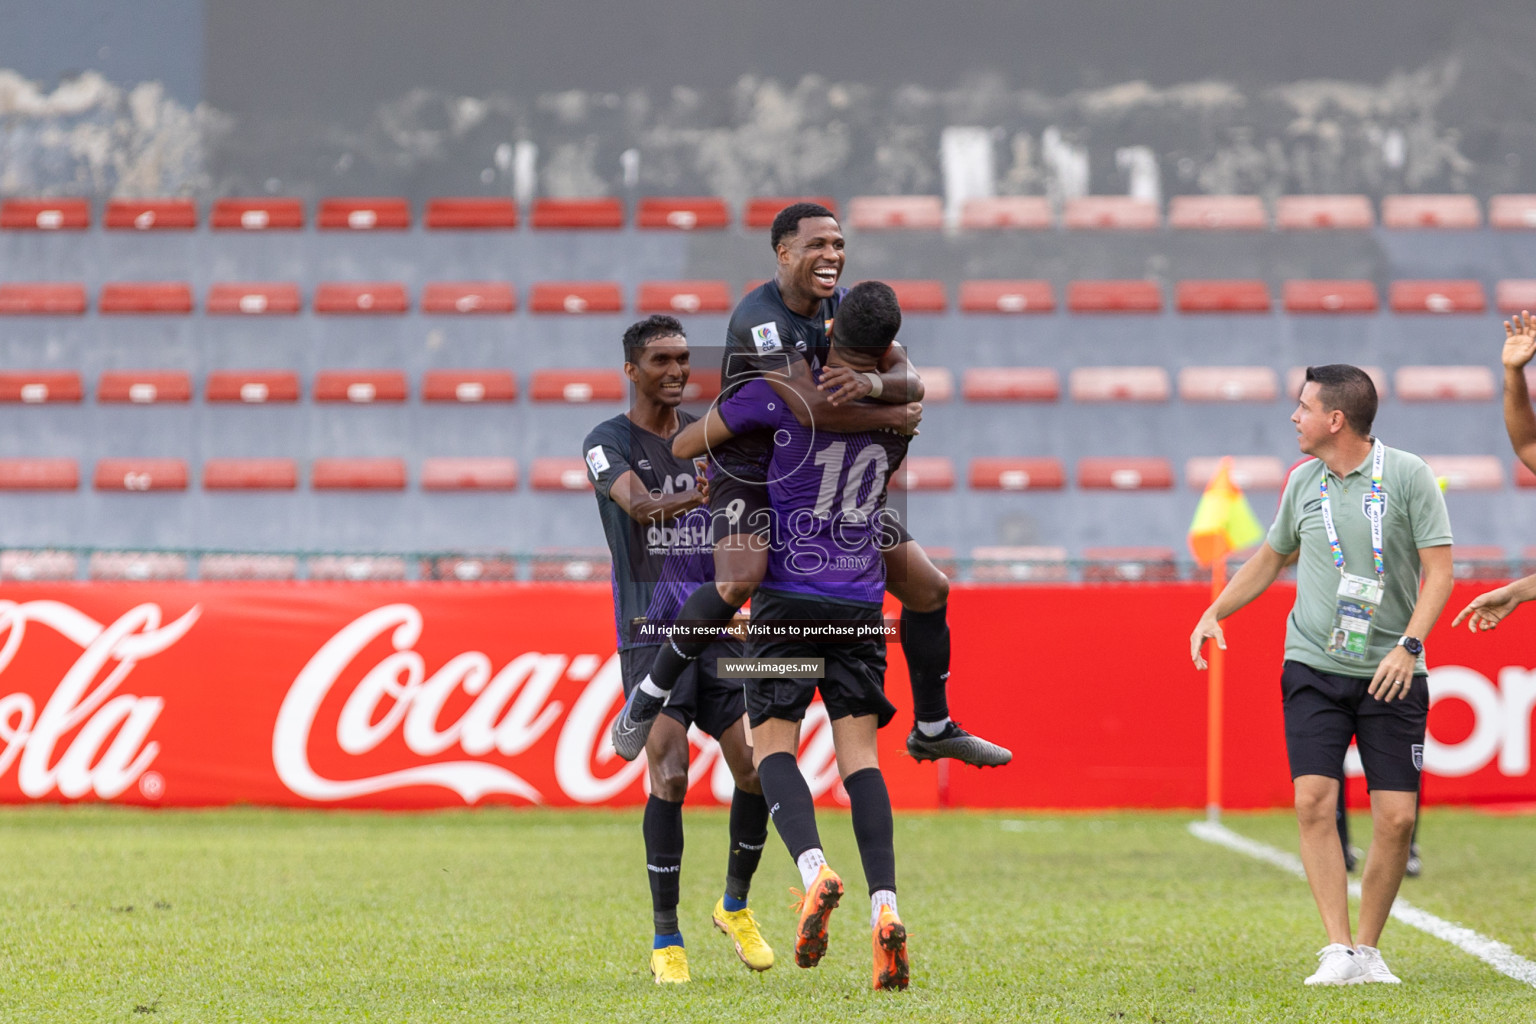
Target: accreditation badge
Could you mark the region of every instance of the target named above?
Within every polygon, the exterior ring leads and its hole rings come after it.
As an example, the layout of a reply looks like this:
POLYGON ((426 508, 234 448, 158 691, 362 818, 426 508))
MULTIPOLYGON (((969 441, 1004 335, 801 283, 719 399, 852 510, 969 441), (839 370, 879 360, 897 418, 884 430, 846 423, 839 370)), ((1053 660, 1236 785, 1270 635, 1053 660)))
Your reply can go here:
POLYGON ((1355 661, 1363 661, 1368 657, 1370 632, 1373 619, 1384 595, 1384 586, 1380 580, 1361 577, 1343 572, 1337 592, 1336 609, 1327 647, 1328 654, 1355 661))

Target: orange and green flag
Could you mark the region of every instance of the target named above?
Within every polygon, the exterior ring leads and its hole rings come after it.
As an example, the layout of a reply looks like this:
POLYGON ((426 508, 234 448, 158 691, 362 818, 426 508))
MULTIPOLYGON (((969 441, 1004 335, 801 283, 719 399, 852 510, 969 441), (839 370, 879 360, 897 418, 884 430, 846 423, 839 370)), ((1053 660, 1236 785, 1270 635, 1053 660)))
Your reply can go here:
POLYGON ((1239 551, 1254 546, 1264 538, 1265 530, 1254 514, 1241 490, 1230 477, 1230 457, 1224 457, 1200 499, 1188 536, 1190 550, 1199 564, 1208 565, 1229 552, 1239 551))

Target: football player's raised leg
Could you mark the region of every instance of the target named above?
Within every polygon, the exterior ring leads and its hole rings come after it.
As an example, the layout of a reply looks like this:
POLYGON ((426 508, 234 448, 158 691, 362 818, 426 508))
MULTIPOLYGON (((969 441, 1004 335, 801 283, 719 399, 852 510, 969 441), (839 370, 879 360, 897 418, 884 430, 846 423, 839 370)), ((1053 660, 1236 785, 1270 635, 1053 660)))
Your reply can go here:
POLYGON ((920 544, 910 538, 882 552, 887 566, 887 590, 902 603, 902 645, 909 668, 915 722, 907 742, 909 753, 919 761, 948 757, 981 767, 1007 764, 1012 758, 1011 751, 967 732, 950 719, 947 701, 947 682, 950 674, 951 644, 947 615, 949 579, 933 564, 920 544))

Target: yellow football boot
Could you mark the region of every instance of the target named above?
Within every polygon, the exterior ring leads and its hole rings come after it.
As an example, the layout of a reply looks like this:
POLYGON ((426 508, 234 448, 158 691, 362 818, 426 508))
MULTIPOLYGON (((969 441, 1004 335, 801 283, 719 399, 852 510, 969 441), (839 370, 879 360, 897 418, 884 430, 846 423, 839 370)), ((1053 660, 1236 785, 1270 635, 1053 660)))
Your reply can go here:
POLYGON ((750 969, 761 972, 770 969, 774 963, 774 952, 764 939, 753 916, 751 909, 745 908, 739 911, 726 911, 722 897, 717 903, 713 912, 713 922, 716 928, 730 937, 740 960, 750 969))
POLYGON ((675 945, 653 950, 651 954, 650 969, 656 984, 678 984, 690 981, 690 977, 685 946, 675 945))

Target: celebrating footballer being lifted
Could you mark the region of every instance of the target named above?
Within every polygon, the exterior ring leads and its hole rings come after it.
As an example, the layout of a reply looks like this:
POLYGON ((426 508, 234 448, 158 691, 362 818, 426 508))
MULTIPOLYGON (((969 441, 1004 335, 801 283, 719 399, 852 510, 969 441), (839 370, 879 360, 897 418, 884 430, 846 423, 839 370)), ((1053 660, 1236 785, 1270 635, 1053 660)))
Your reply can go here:
MULTIPOLYGON (((722 401, 752 380, 763 379, 778 393, 801 425, 832 432, 893 430, 910 433, 921 415, 922 384, 898 342, 891 345, 873 371, 826 365, 837 310, 847 290, 837 286, 845 264, 844 238, 832 211, 814 203, 796 203, 777 213, 770 232, 777 263, 776 276, 744 297, 731 316, 722 368, 722 401)), ((769 431, 752 431, 713 448, 710 507, 713 516, 715 583, 697 588, 676 615, 678 626, 660 649, 647 677, 631 692, 612 729, 613 745, 621 757, 632 760, 644 749, 648 732, 682 674, 708 647, 715 629, 727 624, 756 591, 768 567, 774 516, 768 488, 775 439, 769 431)), ((1011 751, 967 732, 950 718, 946 696, 951 654, 947 614, 948 580, 898 522, 882 552, 886 589, 902 603, 902 642, 910 672, 915 722, 906 742, 909 754, 919 761, 950 757, 979 767, 1003 765, 1012 759, 1011 751)))

